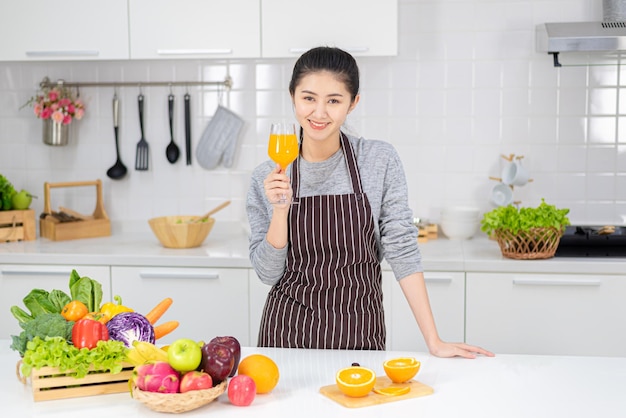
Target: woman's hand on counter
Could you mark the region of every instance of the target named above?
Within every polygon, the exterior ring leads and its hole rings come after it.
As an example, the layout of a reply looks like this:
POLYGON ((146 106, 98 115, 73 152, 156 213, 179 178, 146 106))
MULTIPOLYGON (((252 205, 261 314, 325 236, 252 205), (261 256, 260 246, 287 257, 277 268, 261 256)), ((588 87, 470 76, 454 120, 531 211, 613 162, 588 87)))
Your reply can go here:
POLYGON ((428 348, 433 356, 446 358, 451 357, 460 357, 472 359, 477 357, 478 354, 493 358, 495 354, 480 347, 462 343, 448 343, 440 340, 440 341, 428 348))

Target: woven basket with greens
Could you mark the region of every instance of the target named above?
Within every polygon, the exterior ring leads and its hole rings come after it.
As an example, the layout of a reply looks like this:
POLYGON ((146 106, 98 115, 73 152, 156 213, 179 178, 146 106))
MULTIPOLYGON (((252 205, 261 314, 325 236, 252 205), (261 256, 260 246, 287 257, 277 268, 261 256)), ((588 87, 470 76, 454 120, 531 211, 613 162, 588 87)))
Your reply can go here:
POLYGON ((554 206, 547 204, 543 198, 541 204, 535 208, 526 207, 518 208, 514 205, 502 206, 484 214, 481 224, 481 230, 497 241, 504 256, 509 258, 520 259, 542 259, 554 256, 565 227, 570 224, 568 217, 569 209, 558 209, 554 206))

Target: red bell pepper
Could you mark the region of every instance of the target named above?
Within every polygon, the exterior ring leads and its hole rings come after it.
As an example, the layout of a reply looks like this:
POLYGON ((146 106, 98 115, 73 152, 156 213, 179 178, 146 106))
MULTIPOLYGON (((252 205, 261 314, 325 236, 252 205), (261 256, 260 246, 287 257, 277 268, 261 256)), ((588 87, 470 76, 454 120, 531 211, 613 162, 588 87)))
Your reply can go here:
POLYGON ((95 348, 99 340, 107 341, 109 338, 108 330, 106 325, 98 321, 90 319, 82 319, 74 323, 72 331, 72 341, 74 346, 80 349, 84 347, 90 349, 95 348))

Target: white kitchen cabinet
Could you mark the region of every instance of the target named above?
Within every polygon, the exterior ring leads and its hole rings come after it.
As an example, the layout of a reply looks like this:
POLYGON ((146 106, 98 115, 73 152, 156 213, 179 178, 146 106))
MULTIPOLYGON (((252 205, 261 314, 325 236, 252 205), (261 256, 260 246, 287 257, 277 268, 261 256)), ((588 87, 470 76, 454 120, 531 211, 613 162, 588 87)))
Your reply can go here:
MULTIPOLYGON (((255 346, 258 339, 258 333, 264 306, 267 295, 271 287, 261 282, 253 269, 250 269, 249 275, 250 313, 249 321, 250 327, 250 342, 255 346)), ((387 347, 389 350, 389 338, 391 322, 391 317, 389 314, 392 304, 390 295, 393 284, 383 271, 383 296, 384 294, 383 304, 386 314, 385 320, 387 329, 387 347)))
POLYGON ((398 1, 376 0, 364 3, 360 0, 319 0, 314 3, 302 0, 262 0, 262 38, 262 56, 266 58, 297 57, 310 48, 318 46, 337 46, 357 56, 396 56, 398 47, 398 1))
POLYGON ((130 30, 130 55, 132 59, 170 59, 193 58, 256 58, 260 56, 260 1, 253 0, 129 0, 130 30))
MULTIPOLYGON (((465 272, 425 272, 425 281, 434 318, 441 340, 452 342, 465 342, 465 272)), ((391 310, 391 326, 392 334, 387 347, 392 350, 404 350, 424 352, 429 352, 424 339, 402 290, 399 283, 394 283, 391 290, 392 305, 391 310)), ((385 272, 394 282, 395 278, 391 272, 385 272)))
POLYGON ((32 289, 42 289, 48 291, 57 289, 63 291, 70 297, 69 281, 70 275, 74 268, 81 277, 86 276, 98 281, 102 285, 103 303, 111 300, 111 291, 110 268, 106 266, 94 266, 90 265, 76 266, 50 265, 5 265, 0 266, 0 311, 4 319, 0 323, 0 338, 9 338, 9 335, 18 335, 22 330, 19 326, 17 321, 10 312, 11 306, 16 305, 28 312, 23 303, 24 298, 32 289))
POLYGON ((250 269, 249 272, 249 329, 249 340, 252 346, 256 346, 258 339, 258 333, 261 321, 261 318, 267 295, 272 287, 263 283, 262 283, 256 274, 254 269, 250 269))
POLYGON ((466 333, 467 339, 496 353, 559 355, 626 356, 626 303, 626 276, 607 275, 481 273, 467 273, 467 292, 466 333))
POLYGON ((247 269, 212 268, 129 267, 113 266, 111 270, 113 295, 120 295, 124 304, 145 315, 165 297, 170 297, 174 300, 172 305, 155 325, 171 320, 179 320, 180 326, 170 334, 159 340, 160 344, 167 344, 179 338, 189 338, 200 341, 208 341, 216 336, 234 336, 244 345, 249 345, 248 335, 248 276, 247 269))
POLYGON ((65 0, 54 2, 43 0, 21 0, 19 1, 4 1, 0 7, 0 60, 5 61, 70 60, 113 60, 129 58, 127 0, 109 0, 105 2, 94 0, 65 0))

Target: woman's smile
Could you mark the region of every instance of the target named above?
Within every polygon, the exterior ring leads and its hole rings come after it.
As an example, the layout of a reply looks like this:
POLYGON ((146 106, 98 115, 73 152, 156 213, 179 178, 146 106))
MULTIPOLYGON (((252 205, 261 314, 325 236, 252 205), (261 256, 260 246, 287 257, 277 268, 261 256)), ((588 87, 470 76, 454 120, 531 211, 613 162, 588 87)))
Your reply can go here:
POLYGON ((309 119, 307 119, 312 129, 317 130, 322 130, 326 128, 330 123, 324 122, 317 122, 313 120, 309 119))

